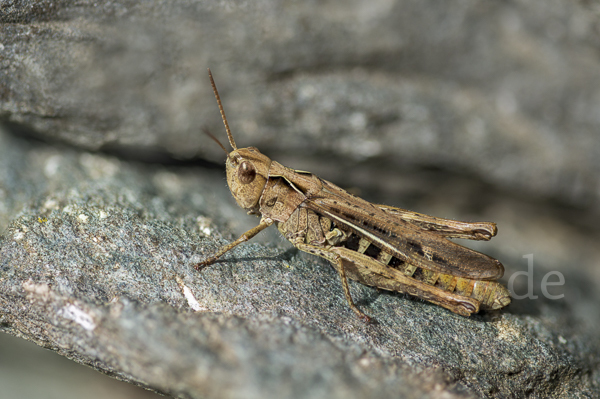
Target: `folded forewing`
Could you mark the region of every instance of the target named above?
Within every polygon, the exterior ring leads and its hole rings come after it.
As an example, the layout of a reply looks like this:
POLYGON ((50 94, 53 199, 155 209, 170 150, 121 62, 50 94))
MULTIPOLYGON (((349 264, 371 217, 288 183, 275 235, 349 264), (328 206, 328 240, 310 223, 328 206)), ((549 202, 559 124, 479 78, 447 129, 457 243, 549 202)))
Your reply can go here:
POLYGON ((349 227, 359 235, 367 239, 382 249, 398 258, 416 266, 446 274, 462 277, 485 280, 490 279, 497 279, 503 275, 504 268, 500 262, 486 255, 454 243, 444 238, 444 234, 438 234, 430 232, 398 216, 390 214, 379 207, 355 196, 329 182, 322 180, 323 186, 323 194, 313 195, 307 198, 303 205, 329 218, 338 224, 343 224, 349 227))
POLYGON ((435 232, 445 237, 454 238, 459 238, 475 240, 488 240, 495 236, 497 232, 496 224, 491 222, 465 222, 449 219, 435 217, 394 207, 383 205, 375 205, 389 215, 397 217, 421 228, 424 230, 435 232))

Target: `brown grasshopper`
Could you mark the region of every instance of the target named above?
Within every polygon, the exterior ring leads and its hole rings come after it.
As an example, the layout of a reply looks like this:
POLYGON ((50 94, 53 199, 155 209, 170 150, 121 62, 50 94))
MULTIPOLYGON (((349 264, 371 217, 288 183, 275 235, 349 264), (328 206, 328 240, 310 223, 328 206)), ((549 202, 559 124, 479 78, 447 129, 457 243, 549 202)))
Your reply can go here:
POLYGON ((370 320, 354 303, 350 294, 347 278, 382 289, 409 294, 439 305, 463 316, 469 316, 481 309, 499 309, 511 303, 508 290, 495 280, 503 276, 504 268, 500 261, 452 242, 447 238, 463 238, 477 240, 488 240, 498 232, 495 223, 485 222, 470 223, 434 217, 384 205, 376 205, 357 197, 309 172, 294 170, 284 166, 262 154, 254 146, 238 149, 232 136, 212 74, 209 69, 209 77, 233 152, 229 152, 214 136, 207 132, 227 154, 226 167, 228 185, 239 206, 253 214, 261 217, 259 225, 249 230, 235 241, 223 247, 213 256, 195 265, 199 271, 239 244, 247 241, 274 223, 282 235, 299 250, 323 257, 331 262, 340 276, 345 296, 351 309, 363 320, 370 320))

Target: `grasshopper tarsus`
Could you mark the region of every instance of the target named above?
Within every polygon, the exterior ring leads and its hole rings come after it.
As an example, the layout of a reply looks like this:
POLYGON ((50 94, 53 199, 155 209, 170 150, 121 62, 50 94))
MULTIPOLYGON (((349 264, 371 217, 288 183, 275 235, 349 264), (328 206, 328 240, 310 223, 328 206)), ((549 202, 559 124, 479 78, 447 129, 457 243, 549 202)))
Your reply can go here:
POLYGON ((214 262, 215 261, 211 258, 210 258, 206 260, 195 265, 194 264, 194 268, 196 271, 200 271, 202 270, 214 262))
POLYGON ((348 285, 348 278, 385 290, 410 294, 465 316, 476 313, 481 309, 499 309, 509 304, 510 298, 508 290, 495 280, 502 276, 504 269, 500 262, 486 255, 452 242, 449 238, 461 238, 475 240, 488 240, 497 234, 496 224, 489 222, 464 222, 434 217, 384 205, 376 205, 350 194, 341 188, 308 172, 298 171, 286 167, 262 154, 255 147, 237 148, 229 127, 212 75, 209 70, 209 76, 232 150, 227 153, 226 168, 228 185, 239 206, 249 212, 262 217, 259 225, 245 233, 235 241, 223 247, 211 257, 195 265, 196 270, 201 270, 241 243, 249 240, 271 224, 276 224, 279 230, 297 249, 328 259, 338 271, 348 305, 359 318, 367 323, 374 323, 373 319, 361 311, 353 302, 348 285))
POLYGON ((200 271, 209 266, 218 260, 223 253, 218 253, 216 255, 206 259, 194 265, 195 270, 200 271))
POLYGON ((364 322, 368 324, 372 323, 374 319, 367 315, 358 308, 353 302, 349 302, 350 307, 358 317, 360 319, 364 322))
POLYGON ((376 319, 366 315, 367 314, 362 313, 362 315, 359 315, 359 317, 363 323, 371 325, 378 324, 376 320, 376 319))

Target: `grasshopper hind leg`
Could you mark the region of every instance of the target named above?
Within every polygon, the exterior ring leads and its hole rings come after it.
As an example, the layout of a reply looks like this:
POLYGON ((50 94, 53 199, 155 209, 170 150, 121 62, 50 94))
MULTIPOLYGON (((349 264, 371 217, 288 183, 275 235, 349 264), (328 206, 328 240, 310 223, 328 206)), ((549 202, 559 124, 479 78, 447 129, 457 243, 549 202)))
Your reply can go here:
POLYGON ((356 314, 360 319, 367 323, 372 322, 372 319, 359 309, 355 304, 351 296, 348 281, 343 263, 343 259, 337 254, 320 247, 304 243, 299 238, 294 244, 299 250, 319 256, 328 260, 332 263, 338 272, 342 283, 342 287, 349 306, 356 314))

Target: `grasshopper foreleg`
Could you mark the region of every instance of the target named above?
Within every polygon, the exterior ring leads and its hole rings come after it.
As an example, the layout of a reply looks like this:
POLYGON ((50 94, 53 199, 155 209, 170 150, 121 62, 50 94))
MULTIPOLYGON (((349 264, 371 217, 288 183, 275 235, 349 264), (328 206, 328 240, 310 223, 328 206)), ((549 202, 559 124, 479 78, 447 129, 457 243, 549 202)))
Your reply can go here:
POLYGON ((334 265, 340 276, 345 296, 350 307, 358 316, 361 319, 366 322, 371 322, 371 318, 363 312, 355 305, 350 293, 349 285, 347 279, 342 257, 324 248, 300 242, 301 238, 293 244, 300 250, 306 252, 322 257, 330 261, 334 265))
POLYGON ((196 270, 200 270, 205 267, 213 263, 224 254, 238 245, 249 240, 255 236, 263 230, 273 224, 273 220, 269 218, 262 218, 259 225, 249 230, 243 234, 235 241, 227 245, 222 247, 215 255, 199 263, 194 266, 196 270))

